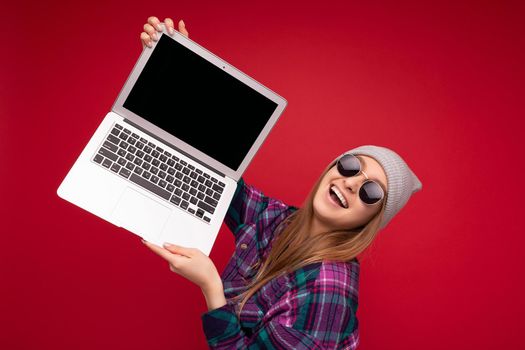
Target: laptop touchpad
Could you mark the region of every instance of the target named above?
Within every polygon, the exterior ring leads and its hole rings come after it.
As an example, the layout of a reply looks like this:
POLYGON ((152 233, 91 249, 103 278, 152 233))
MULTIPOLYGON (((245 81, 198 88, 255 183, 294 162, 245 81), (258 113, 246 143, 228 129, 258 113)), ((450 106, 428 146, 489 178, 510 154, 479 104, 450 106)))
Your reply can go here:
POLYGON ((131 188, 127 187, 122 196, 113 213, 116 224, 132 232, 141 236, 147 240, 155 240, 159 236, 162 229, 171 212, 171 209, 147 197, 131 188))

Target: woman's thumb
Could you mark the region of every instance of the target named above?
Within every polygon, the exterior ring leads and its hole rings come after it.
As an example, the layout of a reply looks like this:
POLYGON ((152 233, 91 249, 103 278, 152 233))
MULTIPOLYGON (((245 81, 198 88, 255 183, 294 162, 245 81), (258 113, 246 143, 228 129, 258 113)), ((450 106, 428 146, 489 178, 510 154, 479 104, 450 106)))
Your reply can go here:
POLYGON ((189 248, 184 247, 168 243, 164 243, 163 246, 164 248, 173 253, 179 254, 182 255, 190 257, 189 256, 189 248))

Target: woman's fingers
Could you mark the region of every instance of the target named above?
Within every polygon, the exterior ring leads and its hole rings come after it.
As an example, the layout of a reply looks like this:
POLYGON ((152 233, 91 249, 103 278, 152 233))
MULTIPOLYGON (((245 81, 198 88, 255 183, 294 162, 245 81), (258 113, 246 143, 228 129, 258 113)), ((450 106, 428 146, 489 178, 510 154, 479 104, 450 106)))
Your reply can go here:
POLYGON ((140 35, 141 43, 142 41, 143 49, 145 46, 152 47, 153 45, 153 41, 150 36, 146 32, 142 32, 140 35))
POLYGON ((178 24, 179 32, 187 37, 189 37, 189 34, 185 26, 185 24, 183 20, 181 19, 178 24))
MULTIPOLYGON (((162 24, 156 16, 150 16, 147 21, 143 28, 144 30, 140 35, 141 42, 143 47, 147 46, 151 48, 153 46, 153 42, 158 40, 161 35, 156 32, 162 32, 163 29, 162 24)), ((170 18, 165 18, 164 23, 168 34, 173 35, 175 30, 173 20, 170 18)), ((178 30, 183 36, 189 37, 189 34, 186 28, 184 21, 180 20, 178 23, 178 30)))
POLYGON ((154 16, 150 16, 148 19, 148 24, 152 25, 150 26, 156 27, 154 28, 160 32, 161 30, 162 32, 162 26, 161 28, 160 22, 158 18, 154 16))
POLYGON ((169 34, 172 35, 174 34, 174 23, 172 19, 170 18, 165 18, 164 22, 169 34))

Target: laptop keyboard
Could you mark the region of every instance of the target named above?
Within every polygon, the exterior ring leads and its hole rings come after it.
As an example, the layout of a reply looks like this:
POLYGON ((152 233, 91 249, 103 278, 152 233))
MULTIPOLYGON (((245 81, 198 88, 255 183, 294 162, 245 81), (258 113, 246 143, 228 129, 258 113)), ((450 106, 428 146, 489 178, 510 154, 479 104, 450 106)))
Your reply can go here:
POLYGON ((111 171, 160 197, 169 203, 209 223, 224 189, 225 184, 209 174, 204 169, 191 165, 152 142, 140 136, 119 124, 115 124, 104 140, 102 145, 94 156, 93 161, 109 171, 111 171))

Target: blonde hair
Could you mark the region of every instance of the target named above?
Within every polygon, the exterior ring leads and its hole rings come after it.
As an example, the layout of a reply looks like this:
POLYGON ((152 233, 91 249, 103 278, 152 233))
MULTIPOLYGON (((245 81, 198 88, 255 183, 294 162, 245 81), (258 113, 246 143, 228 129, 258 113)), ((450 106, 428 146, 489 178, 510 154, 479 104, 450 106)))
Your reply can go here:
MULTIPOLYGON (((247 290, 232 299, 241 300, 237 314, 238 318, 244 305, 261 287, 274 278, 312 263, 328 260, 335 261, 349 261, 355 258, 371 244, 379 231, 380 221, 384 211, 387 197, 385 193, 382 203, 381 208, 368 223, 357 228, 332 231, 317 235, 310 235, 311 221, 313 214, 313 199, 325 174, 335 165, 335 160, 324 170, 306 198, 303 206, 291 214, 279 224, 275 231, 275 237, 268 255, 255 276, 248 286, 247 290)), ((251 268, 256 268, 261 263, 257 263, 251 268)))

